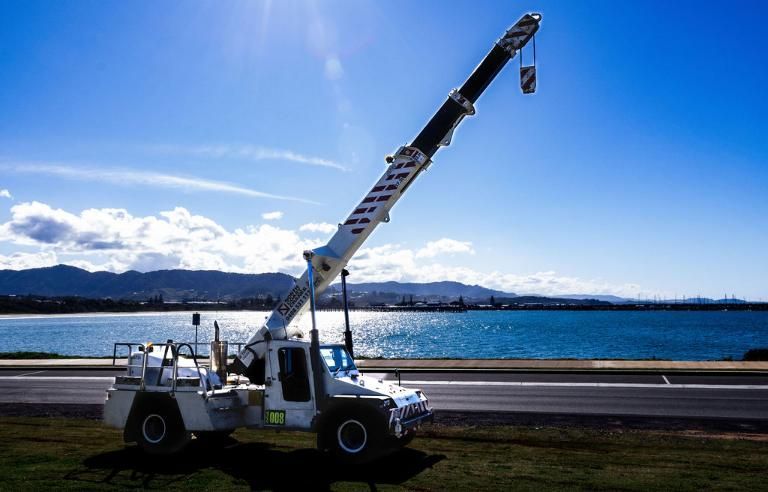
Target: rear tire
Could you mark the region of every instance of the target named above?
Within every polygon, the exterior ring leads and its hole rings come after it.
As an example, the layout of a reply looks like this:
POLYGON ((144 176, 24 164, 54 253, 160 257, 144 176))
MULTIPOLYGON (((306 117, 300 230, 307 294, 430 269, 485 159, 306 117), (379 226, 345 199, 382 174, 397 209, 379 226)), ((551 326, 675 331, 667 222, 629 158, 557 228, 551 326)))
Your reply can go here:
POLYGON ((178 413, 171 411, 163 406, 152 406, 141 412, 135 422, 137 426, 135 433, 139 445, 146 453, 155 455, 172 454, 182 449, 190 439, 190 434, 185 428, 178 413))

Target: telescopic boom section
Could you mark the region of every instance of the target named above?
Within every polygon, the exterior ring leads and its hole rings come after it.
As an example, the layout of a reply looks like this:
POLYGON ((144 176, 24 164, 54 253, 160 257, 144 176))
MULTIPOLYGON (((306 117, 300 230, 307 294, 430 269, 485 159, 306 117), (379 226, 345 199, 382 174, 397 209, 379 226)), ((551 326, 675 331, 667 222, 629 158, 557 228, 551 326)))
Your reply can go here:
MULTIPOLYGON (((339 224, 338 229, 326 245, 314 250, 311 261, 316 294, 323 292, 339 274, 354 254, 378 225, 389 220, 389 212, 419 174, 429 166, 434 155, 440 147, 449 145, 455 130, 465 116, 475 114, 474 104, 501 70, 532 38, 538 30, 541 19, 541 14, 532 13, 525 15, 499 39, 461 87, 450 92, 447 99, 411 144, 399 148, 395 154, 387 157, 387 170, 353 210, 344 223, 339 224)), ((287 338, 301 334, 297 327, 291 327, 291 322, 308 308, 310 299, 309 271, 305 271, 285 298, 274 310, 264 324, 240 352, 230 369, 237 373, 256 376, 253 362, 264 357, 264 340, 287 338)))

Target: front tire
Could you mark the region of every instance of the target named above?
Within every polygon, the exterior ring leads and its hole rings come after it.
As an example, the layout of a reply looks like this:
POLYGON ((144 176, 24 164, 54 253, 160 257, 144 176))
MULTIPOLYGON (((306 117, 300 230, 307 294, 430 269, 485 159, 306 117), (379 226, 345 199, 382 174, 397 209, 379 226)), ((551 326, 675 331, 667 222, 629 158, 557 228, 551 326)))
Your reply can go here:
POLYGON ((337 460, 347 463, 365 463, 377 458, 382 451, 382 445, 385 435, 381 422, 372 415, 351 413, 345 413, 332 418, 322 433, 322 447, 326 447, 337 460))
POLYGON ((351 455, 362 453, 368 445, 368 431, 365 425, 358 420, 350 418, 341 422, 336 429, 336 442, 339 448, 345 453, 351 455))

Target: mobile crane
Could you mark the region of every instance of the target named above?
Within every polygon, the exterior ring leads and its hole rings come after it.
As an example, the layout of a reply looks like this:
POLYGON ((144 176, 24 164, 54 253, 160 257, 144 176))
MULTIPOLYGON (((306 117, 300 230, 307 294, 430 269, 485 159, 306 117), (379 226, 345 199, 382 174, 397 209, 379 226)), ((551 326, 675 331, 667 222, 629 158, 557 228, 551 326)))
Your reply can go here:
MULTIPOLYGON (((201 367, 190 344, 173 343, 139 345, 136 352, 129 351, 127 375, 117 377, 108 392, 103 415, 107 425, 124 429, 125 442, 137 442, 148 453, 170 453, 181 449, 193 434, 200 439, 221 437, 240 427, 292 429, 317 432, 317 447, 350 462, 364 462, 407 443, 421 424, 431 421, 434 415, 425 393, 361 375, 345 345, 320 345, 315 316, 315 297, 335 280, 361 245, 381 222, 389 222, 389 211, 422 172, 427 169, 439 148, 450 144, 455 130, 464 118, 475 113, 474 104, 503 67, 528 44, 540 27, 541 14, 527 13, 502 35, 461 87, 450 92, 447 99, 412 142, 386 157, 387 169, 324 246, 303 253, 308 268, 227 368, 226 344, 216 336, 211 345, 210 367, 201 367), (309 342, 292 322, 309 308, 313 323, 309 342)), ((536 80, 535 66, 523 66, 521 57, 521 88, 524 94, 534 92, 536 80)))

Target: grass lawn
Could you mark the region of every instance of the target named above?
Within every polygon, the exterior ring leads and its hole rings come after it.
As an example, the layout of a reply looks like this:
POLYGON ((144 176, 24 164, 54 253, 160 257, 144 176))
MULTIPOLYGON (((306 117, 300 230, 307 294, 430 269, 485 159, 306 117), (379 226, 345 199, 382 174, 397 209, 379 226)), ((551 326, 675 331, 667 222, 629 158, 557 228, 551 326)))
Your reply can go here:
POLYGON ((305 433, 238 430, 233 441, 222 449, 206 449, 194 441, 184 453, 174 458, 145 457, 135 447, 123 445, 120 431, 104 428, 100 422, 80 419, 0 417, 0 490, 139 488, 173 489, 392 490, 561 490, 587 489, 630 490, 768 490, 768 440, 743 439, 732 436, 690 436, 643 431, 617 433, 594 430, 516 427, 431 427, 405 449, 381 461, 361 467, 339 467, 313 449, 315 436, 305 433))

